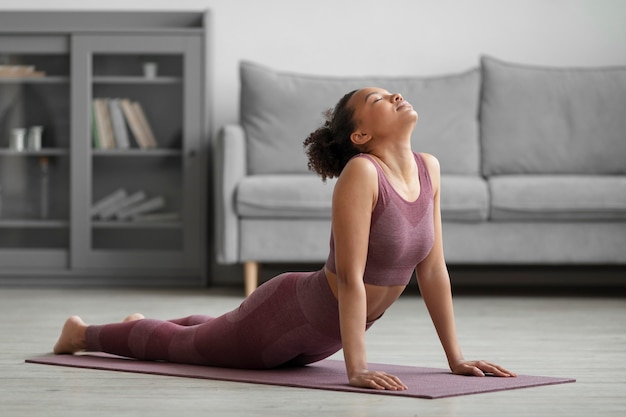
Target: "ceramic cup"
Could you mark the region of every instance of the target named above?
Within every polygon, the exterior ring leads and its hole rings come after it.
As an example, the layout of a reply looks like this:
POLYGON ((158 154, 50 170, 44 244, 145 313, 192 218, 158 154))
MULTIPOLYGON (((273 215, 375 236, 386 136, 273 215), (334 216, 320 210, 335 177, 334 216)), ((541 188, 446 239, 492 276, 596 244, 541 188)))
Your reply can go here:
POLYGON ((17 151, 23 151, 25 146, 25 142, 26 128, 14 128, 11 135, 10 146, 11 149, 17 151))
POLYGON ((157 77, 158 69, 158 64, 155 62, 144 62, 143 67, 144 77, 149 78, 155 78, 157 77))

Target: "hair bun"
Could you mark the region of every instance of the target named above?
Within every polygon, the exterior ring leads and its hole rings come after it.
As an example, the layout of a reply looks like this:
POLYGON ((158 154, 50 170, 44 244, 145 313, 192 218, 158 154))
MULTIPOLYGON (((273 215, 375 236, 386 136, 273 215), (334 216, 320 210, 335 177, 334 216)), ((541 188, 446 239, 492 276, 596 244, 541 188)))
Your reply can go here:
POLYGON ((334 108, 327 110, 324 114, 326 119, 323 125, 310 134, 303 143, 308 159, 308 168, 319 174, 324 181, 328 178, 338 177, 349 160, 359 152, 350 140, 350 136, 355 129, 355 124, 353 120, 354 109, 347 105, 355 90, 342 97, 334 108))

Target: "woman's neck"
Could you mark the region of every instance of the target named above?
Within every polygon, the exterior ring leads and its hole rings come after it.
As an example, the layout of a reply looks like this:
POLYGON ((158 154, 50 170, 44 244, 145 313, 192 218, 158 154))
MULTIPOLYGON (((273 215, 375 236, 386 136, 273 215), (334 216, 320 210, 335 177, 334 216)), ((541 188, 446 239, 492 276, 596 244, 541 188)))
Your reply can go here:
POLYGON ((410 138, 407 142, 393 142, 387 141, 385 145, 377 147, 368 152, 370 155, 374 156, 387 171, 393 176, 404 181, 408 185, 415 176, 416 165, 412 150, 410 146, 410 138))
POLYGON ((372 147, 367 152, 375 156, 395 171, 402 171, 414 165, 410 136, 403 139, 385 139, 376 141, 375 143, 371 143, 372 147))

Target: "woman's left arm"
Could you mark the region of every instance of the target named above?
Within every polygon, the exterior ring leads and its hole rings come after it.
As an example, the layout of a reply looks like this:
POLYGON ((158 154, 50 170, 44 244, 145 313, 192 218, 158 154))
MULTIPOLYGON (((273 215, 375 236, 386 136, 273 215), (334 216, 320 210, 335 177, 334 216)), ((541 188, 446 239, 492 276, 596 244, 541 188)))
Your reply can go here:
POLYGON ((497 365, 484 361, 466 361, 463 356, 458 339, 454 316, 450 279, 445 262, 443 250, 440 204, 440 168, 437 160, 433 155, 422 154, 426 162, 431 179, 434 198, 434 230, 435 240, 430 253, 416 268, 417 279, 422 297, 426 305, 447 358, 451 371, 456 374, 484 376, 484 372, 492 373, 497 376, 515 376, 515 374, 497 365))

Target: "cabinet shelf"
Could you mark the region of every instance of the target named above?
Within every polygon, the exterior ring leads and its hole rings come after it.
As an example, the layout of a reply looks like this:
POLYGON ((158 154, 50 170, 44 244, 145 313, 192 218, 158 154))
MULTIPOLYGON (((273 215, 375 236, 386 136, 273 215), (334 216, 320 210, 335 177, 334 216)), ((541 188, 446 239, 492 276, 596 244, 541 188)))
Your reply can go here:
POLYGON ((56 84, 69 83, 70 79, 68 76, 46 76, 44 77, 0 77, 0 84, 56 84))
POLYGON ((109 149, 105 150, 99 149, 93 149, 91 154, 95 157, 166 157, 178 157, 182 156, 182 151, 175 149, 158 149, 109 149))
POLYGON ((69 155, 69 150, 62 148, 44 148, 40 150, 31 150, 27 149, 20 151, 4 148, 6 149, 0 149, 0 156, 17 156, 38 157, 61 156, 65 156, 69 155))
POLYGON ((151 78, 140 76, 94 76, 92 82, 95 84, 127 84, 140 85, 144 84, 148 85, 159 84, 177 84, 182 83, 182 78, 178 77, 170 77, 162 76, 151 78))
POLYGON ((93 221, 92 224, 93 227, 99 229, 172 229, 181 228, 182 226, 181 222, 161 222, 139 221, 93 221))
POLYGON ((62 228, 66 228, 69 226, 69 222, 65 220, 43 219, 42 220, 36 219, 0 219, 0 228, 44 228, 51 229, 62 228))

